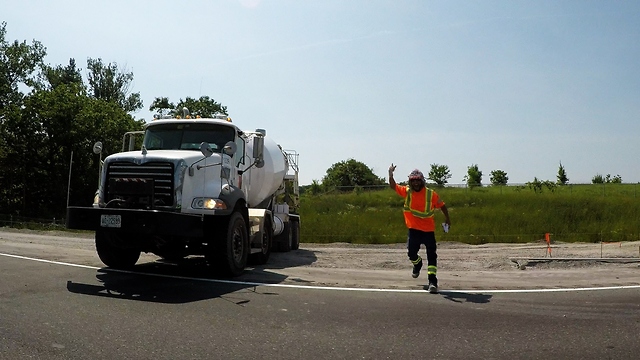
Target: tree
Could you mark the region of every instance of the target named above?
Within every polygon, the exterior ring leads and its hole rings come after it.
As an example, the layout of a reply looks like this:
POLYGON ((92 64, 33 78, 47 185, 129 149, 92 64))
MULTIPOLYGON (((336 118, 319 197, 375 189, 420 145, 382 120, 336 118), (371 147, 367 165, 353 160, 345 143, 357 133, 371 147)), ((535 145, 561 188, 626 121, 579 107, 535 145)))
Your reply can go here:
POLYGON ((316 195, 320 194, 322 189, 321 185, 317 180, 313 180, 311 184, 310 185, 306 187, 306 192, 307 192, 311 195, 316 195))
MULTIPOLYGON (((40 42, 33 40, 31 45, 17 40, 11 43, 6 40, 6 22, 1 22, 0 27, 0 208, 4 212, 9 211, 19 200, 14 194, 24 195, 27 191, 22 182, 25 177, 18 177, 16 171, 25 168, 25 163, 20 163, 14 155, 19 154, 21 160, 25 152, 19 153, 11 139, 15 130, 11 129, 10 125, 22 117, 25 95, 20 91, 21 87, 32 88, 37 84, 37 72, 41 67, 47 50, 40 42)), ((38 137, 38 128, 28 126, 23 129, 18 129, 20 133, 33 140, 38 137)), ((31 153, 38 149, 38 143, 34 143, 35 147, 27 148, 18 143, 18 148, 31 153)))
POLYGON ((611 177, 610 183, 616 184, 620 184, 622 183, 622 179, 620 175, 617 175, 612 178, 611 177))
POLYGON ((472 164, 474 165, 469 166, 467 172, 467 174, 463 179, 469 187, 482 186, 482 173, 479 169, 477 164, 472 164))
POLYGON ((564 185, 568 184, 569 179, 567 176, 566 171, 564 167, 560 161, 557 177, 557 184, 560 185, 564 185))
POLYGON ((102 141, 106 150, 103 156, 120 150, 122 135, 125 131, 140 130, 143 122, 134 120, 127 112, 139 109, 142 105, 138 94, 128 94, 128 87, 134 75, 130 73, 121 73, 115 64, 103 65, 101 60, 89 60, 88 87, 83 81, 74 59, 70 59, 68 66, 54 66, 44 65, 45 47, 35 40, 30 45, 16 41, 10 44, 6 40, 6 22, 0 28, 0 207, 3 212, 36 217, 63 217, 66 212, 67 186, 69 179, 69 162, 73 151, 73 175, 71 179, 71 191, 70 204, 90 204, 97 186, 98 170, 98 158, 92 151, 93 143, 98 140, 102 141), (23 94, 20 89, 26 89, 29 93, 23 94))
POLYGON ((546 180, 542 181, 534 177, 534 180, 531 182, 527 182, 526 185, 532 190, 536 193, 542 193, 543 191, 543 186, 546 187, 549 191, 554 192, 556 188, 557 184, 549 180, 546 180))
POLYGON ((2 165, 9 188, 6 194, 6 210, 28 216, 64 216, 66 201, 70 158, 73 151, 73 164, 71 182, 70 205, 89 205, 97 186, 98 160, 92 151, 93 143, 98 140, 103 142, 105 151, 104 156, 120 150, 122 135, 125 131, 140 130, 142 123, 136 121, 115 103, 89 97, 84 92, 81 84, 59 84, 52 88, 44 86, 25 97, 23 110, 6 120, 6 138, 7 148, 6 157, 2 165))
POLYGON ((175 108, 175 105, 172 103, 170 103, 168 97, 156 97, 152 103, 149 108, 149 111, 157 111, 160 116, 163 116, 171 114, 175 108))
POLYGON ((199 116, 205 118, 209 118, 218 113, 228 115, 226 106, 224 106, 207 96, 202 96, 198 99, 187 97, 183 101, 181 98, 177 105, 172 104, 167 97, 157 97, 148 109, 151 111, 157 110, 160 116, 170 114, 174 116, 183 116, 183 108, 187 108, 191 117, 199 116))
POLYGON ((622 179, 620 175, 617 175, 613 177, 609 174, 603 177, 601 174, 596 174, 592 179, 592 183, 595 184, 610 184, 608 183, 616 184, 620 184, 622 183, 622 179))
POLYGON ((81 70, 76 67, 75 59, 71 58, 68 65, 64 67, 60 65, 53 67, 49 65, 43 65, 40 79, 39 86, 48 86, 49 89, 53 89, 61 85, 77 84, 85 91, 81 70))
POLYGON ((490 181, 492 185, 498 186, 502 186, 507 185, 508 179, 509 179, 506 172, 501 170, 492 170, 490 174, 490 181))
POLYGON ((228 115, 227 111, 227 107, 220 104, 211 99, 207 96, 202 96, 198 99, 194 99, 187 96, 183 102, 182 98, 175 107, 176 111, 181 112, 183 108, 187 108, 192 116, 198 116, 206 118, 211 117, 216 113, 220 113, 228 115))
POLYGON ((29 87, 33 87, 37 81, 36 76, 36 70, 41 66, 46 55, 46 48, 39 42, 34 40, 30 46, 25 41, 21 42, 15 41, 12 43, 6 42, 6 22, 0 23, 0 120, 3 118, 5 109, 11 105, 20 106, 20 101, 23 95, 19 90, 19 85, 24 84, 29 87))
POLYGON ((326 172, 326 174, 322 180, 323 187, 346 187, 381 185, 385 184, 385 181, 374 174, 372 170, 363 163, 349 158, 348 160, 333 164, 326 172))
POLYGON ((428 179, 433 180, 438 186, 443 186, 447 183, 451 176, 448 166, 444 165, 435 164, 431 164, 431 168, 428 175, 428 179))
POLYGON ((98 58, 97 60, 89 58, 87 61, 88 79, 88 88, 89 92, 93 98, 103 100, 117 104, 127 113, 135 112, 143 107, 139 93, 130 93, 129 89, 133 78, 133 73, 128 73, 121 71, 116 63, 103 64, 102 59, 98 58))
POLYGON ((592 178, 592 184, 601 184, 605 183, 604 178, 601 174, 597 174, 593 177, 592 178))

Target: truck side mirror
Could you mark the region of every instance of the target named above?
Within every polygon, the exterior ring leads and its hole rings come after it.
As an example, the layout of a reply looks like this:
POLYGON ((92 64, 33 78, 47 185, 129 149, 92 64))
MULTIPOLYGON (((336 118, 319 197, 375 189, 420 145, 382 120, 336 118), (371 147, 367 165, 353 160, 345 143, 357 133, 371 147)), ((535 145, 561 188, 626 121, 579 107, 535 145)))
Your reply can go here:
POLYGON ((223 151, 226 155, 233 156, 237 150, 237 145, 232 141, 230 141, 226 143, 223 149, 223 151))
POLYGON ((211 156, 214 152, 210 145, 206 142, 202 142, 199 148, 204 157, 207 158, 211 156))
POLYGON ((264 137, 260 136, 255 136, 253 140, 253 155, 254 161, 257 168, 260 168, 264 166, 264 137))
POLYGON ((99 141, 94 144, 93 149, 94 154, 99 155, 97 154, 101 154, 103 147, 102 143, 99 141))
POLYGON ((94 154, 99 155, 98 184, 98 188, 102 187, 101 186, 101 179, 102 181, 101 175, 103 167, 102 154, 103 149, 103 145, 102 142, 98 141, 93 145, 93 150, 94 154))

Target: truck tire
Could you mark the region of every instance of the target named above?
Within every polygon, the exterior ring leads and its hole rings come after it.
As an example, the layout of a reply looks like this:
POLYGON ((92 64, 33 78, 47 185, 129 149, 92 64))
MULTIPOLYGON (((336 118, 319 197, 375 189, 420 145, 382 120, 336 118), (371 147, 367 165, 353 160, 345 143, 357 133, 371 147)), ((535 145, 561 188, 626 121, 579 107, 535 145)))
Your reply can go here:
POLYGON ((210 264, 223 275, 234 277, 242 274, 246 266, 249 253, 250 253, 248 232, 246 223, 242 214, 238 212, 234 212, 230 217, 227 226, 226 236, 218 241, 212 248, 214 252, 209 254, 210 264))
POLYGON ((249 263, 257 265, 262 265, 267 263, 271 253, 271 249, 273 238, 273 228, 270 217, 265 217, 264 230, 262 236, 261 248, 261 252, 249 255, 249 263))
POLYGON ((278 237, 277 247, 279 252, 287 252, 291 251, 293 243, 291 228, 291 221, 284 223, 284 228, 282 232, 278 237))
POLYGON ((291 221, 291 235, 292 241, 291 250, 297 250, 299 249, 300 241, 300 225, 299 221, 291 221))
POLYGON ((102 262, 109 267, 117 269, 126 269, 131 268, 135 265, 139 258, 141 252, 138 248, 121 246, 126 242, 122 235, 112 232, 97 230, 95 237, 96 250, 102 262))

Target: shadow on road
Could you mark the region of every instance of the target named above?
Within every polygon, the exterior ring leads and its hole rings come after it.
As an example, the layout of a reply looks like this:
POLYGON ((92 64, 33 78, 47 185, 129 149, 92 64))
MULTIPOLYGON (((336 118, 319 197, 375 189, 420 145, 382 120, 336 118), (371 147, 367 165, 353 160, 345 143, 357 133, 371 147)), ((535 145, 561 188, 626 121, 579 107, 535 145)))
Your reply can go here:
POLYGON ((288 252, 272 252, 266 265, 257 266, 256 268, 268 269, 282 269, 286 268, 311 265, 317 261, 317 257, 314 251, 299 249, 288 252))
POLYGON ((488 303, 492 297, 492 295, 480 294, 474 293, 470 293, 451 291, 440 291, 439 293, 446 299, 455 302, 461 303, 465 302, 476 303, 488 303))
MULTIPOLYGON (((255 276, 269 280, 268 283, 281 283, 288 277, 259 269, 247 270, 244 274, 236 278, 225 278, 212 275, 210 270, 206 268, 202 260, 194 259, 188 259, 178 264, 155 262, 137 265, 130 271, 123 271, 107 268, 99 269, 96 276, 97 284, 89 284, 67 281, 67 290, 72 293, 129 300, 176 304, 216 298, 245 289, 255 290, 256 284, 249 280, 255 276)), ((262 293, 266 295, 278 295, 272 292, 262 293)), ((248 301, 244 300, 236 303, 240 305, 248 301)))

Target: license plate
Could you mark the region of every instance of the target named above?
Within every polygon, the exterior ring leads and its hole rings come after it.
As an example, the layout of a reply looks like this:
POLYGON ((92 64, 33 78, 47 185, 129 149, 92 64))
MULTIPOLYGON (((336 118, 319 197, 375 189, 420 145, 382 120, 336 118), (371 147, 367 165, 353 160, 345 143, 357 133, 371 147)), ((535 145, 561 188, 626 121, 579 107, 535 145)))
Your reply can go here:
POLYGON ((121 226, 121 215, 101 215, 101 227, 114 228, 120 228, 121 226))

